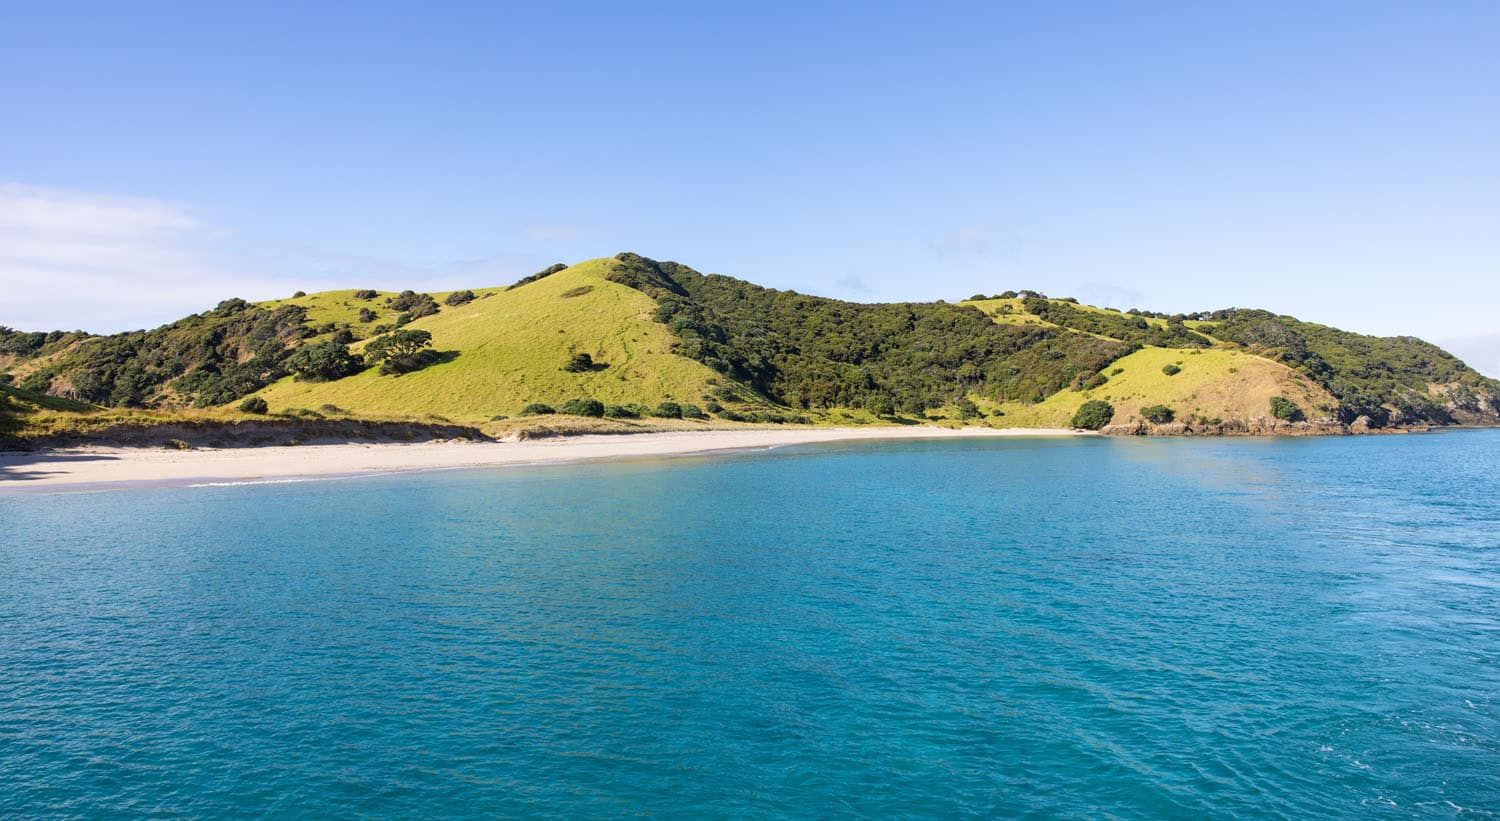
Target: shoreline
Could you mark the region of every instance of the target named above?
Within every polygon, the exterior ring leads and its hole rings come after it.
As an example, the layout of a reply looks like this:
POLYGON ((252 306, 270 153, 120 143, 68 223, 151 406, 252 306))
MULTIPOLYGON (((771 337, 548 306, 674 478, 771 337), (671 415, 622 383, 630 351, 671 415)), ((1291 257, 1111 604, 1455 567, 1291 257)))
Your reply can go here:
POLYGON ((183 450, 90 446, 27 452, 0 452, 0 493, 120 489, 127 487, 265 483, 385 475, 394 473, 471 468, 521 467, 622 459, 699 455, 726 451, 770 449, 783 446, 832 442, 930 439, 1094 436, 1098 434, 1065 429, 1035 428, 999 429, 984 428, 878 427, 678 431, 615 435, 588 435, 505 442, 350 443, 183 450))

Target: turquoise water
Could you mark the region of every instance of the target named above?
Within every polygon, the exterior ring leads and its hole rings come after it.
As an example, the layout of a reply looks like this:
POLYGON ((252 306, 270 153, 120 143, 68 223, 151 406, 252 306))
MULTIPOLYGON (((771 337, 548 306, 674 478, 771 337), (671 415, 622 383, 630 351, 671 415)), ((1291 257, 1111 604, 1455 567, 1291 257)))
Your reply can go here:
POLYGON ((1500 810, 1500 430, 1432 435, 1301 440, 1026 440, 813 446, 749 455, 255 486, 0 496, 0 815, 234 815, 885 816, 1449 816, 1500 810))

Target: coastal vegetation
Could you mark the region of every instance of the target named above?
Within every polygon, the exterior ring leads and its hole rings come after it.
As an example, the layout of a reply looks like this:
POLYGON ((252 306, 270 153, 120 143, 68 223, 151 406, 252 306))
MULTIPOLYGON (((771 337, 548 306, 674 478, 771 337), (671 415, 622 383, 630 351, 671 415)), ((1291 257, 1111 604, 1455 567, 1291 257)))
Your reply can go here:
MULTIPOLYGON (((443 292, 351 290, 303 294, 259 304, 227 299, 213 309, 155 329, 100 336, 78 331, 22 332, 0 327, 0 383, 28 396, 76 402, 96 419, 112 410, 139 410, 139 419, 179 416, 195 408, 235 417, 421 420, 481 425, 541 417, 662 424, 713 420, 724 423, 916 423, 1094 427, 1127 430, 1139 425, 1205 428, 1227 423, 1385 426, 1500 421, 1500 387, 1435 346, 1410 337, 1372 338, 1265 312, 1240 309, 1169 315, 1095 307, 1021 288, 959 302, 863 304, 779 290, 628 253, 569 266, 555 264, 509 286, 443 292)), ((7 396, 6 419, 37 419, 36 404, 7 396)), ((86 411, 50 408, 49 426, 86 411)))

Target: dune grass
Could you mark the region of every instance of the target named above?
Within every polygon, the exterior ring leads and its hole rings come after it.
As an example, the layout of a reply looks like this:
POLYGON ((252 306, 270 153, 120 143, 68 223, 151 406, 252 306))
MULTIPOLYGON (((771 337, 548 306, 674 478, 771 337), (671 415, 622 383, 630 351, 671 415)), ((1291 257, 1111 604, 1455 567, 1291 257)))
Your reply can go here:
POLYGON ((1120 359, 1104 370, 1109 382, 1090 390, 1064 390, 1037 404, 1006 403, 997 407, 1005 414, 991 421, 1007 427, 1053 426, 1066 425, 1081 404, 1092 399, 1102 399, 1115 407, 1115 424, 1141 421, 1141 408, 1160 404, 1172 409, 1179 421, 1195 418, 1248 421, 1269 416, 1269 398, 1280 395, 1292 400, 1310 419, 1330 415, 1338 400, 1305 376, 1277 362, 1242 351, 1226 349, 1179 349, 1147 347, 1120 359), (1180 372, 1170 376, 1162 371, 1167 364, 1179 366, 1180 372))
MULTIPOLYGON (((327 403, 360 415, 434 417, 471 424, 484 422, 497 415, 513 416, 530 402, 558 405, 571 398, 592 397, 607 403, 641 403, 653 406, 664 400, 702 404, 715 386, 728 380, 700 363, 671 353, 671 332, 651 318, 656 302, 644 293, 604 278, 616 263, 614 259, 588 261, 514 290, 476 289, 476 300, 460 307, 444 306, 438 314, 413 321, 406 327, 431 332, 434 350, 454 354, 450 360, 401 376, 381 376, 374 368, 334 382, 314 383, 283 380, 260 391, 274 412, 292 408, 316 408, 327 403), (588 353, 598 365, 594 370, 578 373, 563 370, 574 353, 588 353)), ((319 306, 319 316, 330 322, 359 306, 349 291, 350 297, 311 295, 302 299, 319 306)))

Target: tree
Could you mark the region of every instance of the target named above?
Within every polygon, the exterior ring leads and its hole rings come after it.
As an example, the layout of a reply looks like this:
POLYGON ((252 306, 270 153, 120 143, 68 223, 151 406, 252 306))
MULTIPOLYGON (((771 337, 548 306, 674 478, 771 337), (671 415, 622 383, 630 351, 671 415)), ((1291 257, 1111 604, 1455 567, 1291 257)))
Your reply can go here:
POLYGON ((372 300, 378 296, 378 292, 374 290, 365 289, 363 290, 356 290, 353 294, 353 298, 359 300, 372 300))
POLYGON ((1181 372, 1182 368, 1175 364, 1170 363, 1163 366, 1162 373, 1168 376, 1173 376, 1181 372))
POLYGON ((360 357, 351 353, 346 345, 334 340, 305 345, 297 349, 287 358, 286 365, 300 380, 311 381, 336 380, 357 372, 362 369, 363 363, 360 357))
POLYGON ((1163 405, 1155 405, 1143 407, 1140 412, 1143 418, 1155 424, 1165 424, 1173 421, 1175 414, 1173 410, 1163 405))
POLYGON ((398 374, 420 369, 436 360, 436 353, 427 349, 431 343, 431 333, 420 329, 400 329, 376 338, 367 345, 365 351, 366 359, 372 363, 381 363, 381 374, 398 374))
POLYGON ((374 321, 377 317, 376 312, 368 308, 360 308, 358 315, 358 321, 362 323, 369 323, 374 321))
POLYGON ((1113 418, 1115 411, 1112 405, 1102 400, 1091 400, 1082 404, 1071 420, 1072 427, 1090 430, 1099 430, 1109 423, 1113 418))
POLYGON ((674 401, 664 401, 658 405, 653 414, 658 417, 669 418, 682 418, 683 414, 683 409, 681 405, 674 401))
POLYGON ((1283 396, 1272 396, 1269 401, 1270 409, 1273 416, 1279 420, 1291 422, 1301 421, 1304 417, 1303 412, 1290 400, 1283 396))
POLYGON ((444 303, 450 306, 458 306, 466 304, 473 301, 476 297, 472 290, 455 291, 445 298, 444 303))
POLYGON ((263 415, 267 413, 269 409, 268 404, 265 399, 258 396, 250 396, 240 403, 238 408, 241 412, 258 415, 263 415))

